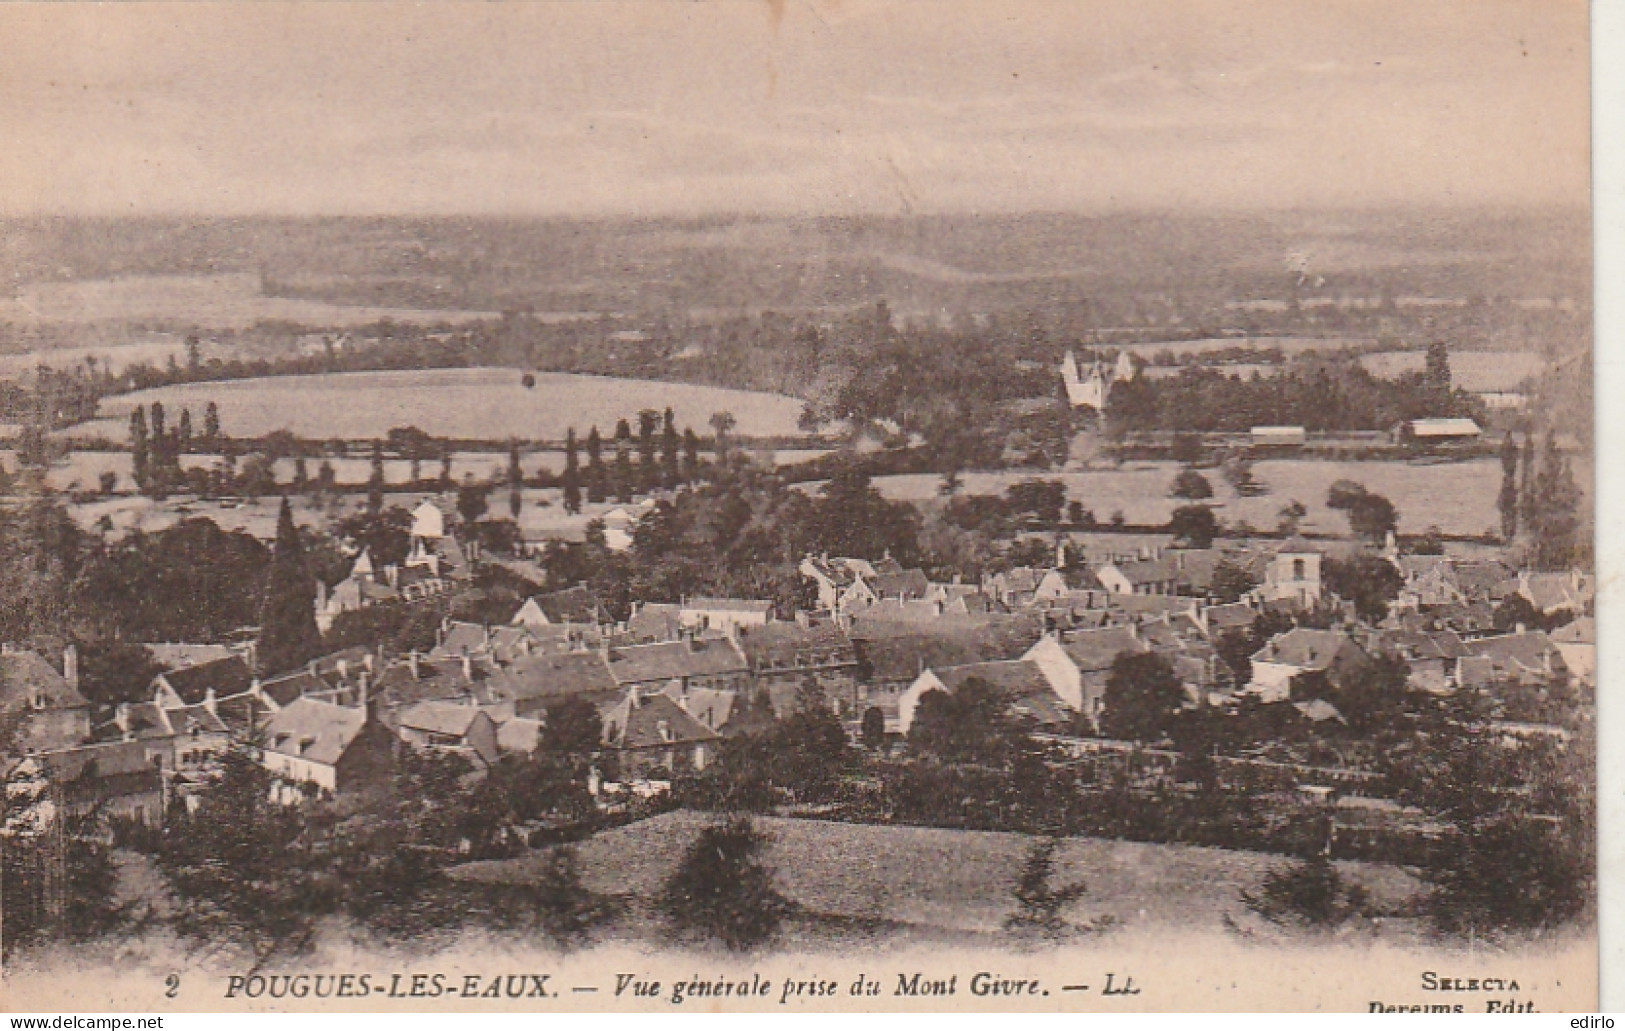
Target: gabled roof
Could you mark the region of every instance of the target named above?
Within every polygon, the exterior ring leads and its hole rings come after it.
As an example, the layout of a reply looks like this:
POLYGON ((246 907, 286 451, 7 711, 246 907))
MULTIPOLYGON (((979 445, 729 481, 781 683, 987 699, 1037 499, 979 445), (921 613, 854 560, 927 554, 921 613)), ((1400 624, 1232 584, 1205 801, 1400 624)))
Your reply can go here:
POLYGON ((35 698, 43 709, 54 710, 87 708, 90 702, 73 687, 51 663, 35 652, 24 650, 9 650, 0 654, 0 710, 9 713, 35 706, 35 698))
POLYGON ((1178 578, 1178 568, 1175 560, 1169 557, 1153 559, 1133 559, 1110 563, 1130 584, 1138 585, 1172 582, 1178 578))
POLYGON ((435 655, 458 656, 464 654, 478 654, 487 649, 490 634, 489 628, 483 625, 464 621, 454 621, 447 629, 444 635, 434 650, 435 655))
POLYGON ((1333 704, 1321 699, 1312 700, 1293 703, 1293 708, 1303 716, 1312 722, 1318 723, 1334 720, 1338 722, 1347 722, 1339 711, 1333 704))
POLYGON ((1553 642, 1545 632, 1537 630, 1479 638, 1463 643, 1468 656, 1491 659, 1499 669, 1520 669, 1530 672, 1542 672, 1548 662, 1561 667, 1562 660, 1553 642))
POLYGON ((142 741, 131 741, 85 745, 64 749, 36 753, 31 757, 55 780, 65 783, 86 779, 98 779, 140 773, 155 773, 155 767, 142 741))
POLYGON ((261 681, 261 692, 279 707, 285 706, 304 694, 328 690, 332 687, 324 678, 306 668, 261 681))
POLYGON ((741 627, 737 639, 738 646, 752 667, 758 670, 766 661, 782 665, 806 660, 811 652, 821 655, 840 653, 855 662, 851 639, 834 623, 822 623, 815 626, 803 626, 797 623, 780 621, 760 626, 741 627))
POLYGON ((748 663, 727 638, 702 638, 690 640, 637 645, 610 650, 609 672, 618 684, 652 683, 673 679, 723 675, 748 671, 748 663))
POLYGON ((163 711, 154 701, 127 703, 114 719, 102 724, 95 729, 95 738, 104 741, 114 741, 126 739, 141 741, 168 738, 174 735, 174 730, 166 719, 163 711), (122 727, 118 717, 122 717, 122 727))
POLYGON ((1565 573, 1532 573, 1520 580, 1521 591, 1537 609, 1544 613, 1567 608, 1579 613, 1590 598, 1589 585, 1583 579, 1577 585, 1572 575, 1565 573))
POLYGON ((1550 633, 1552 641, 1559 644, 1596 644, 1596 625, 1594 617, 1582 616, 1550 633))
POLYGON ((930 588, 930 581, 923 571, 917 568, 879 574, 870 581, 871 587, 877 596, 884 598, 920 599, 930 588))
POLYGON ((607 611, 594 591, 583 585, 576 586, 549 593, 533 595, 530 601, 535 602, 549 621, 555 623, 577 623, 594 625, 609 621, 607 611))
POLYGON ((1297 667, 1309 671, 1329 669, 1348 658, 1358 658, 1363 654, 1355 643, 1346 635, 1338 631, 1306 628, 1295 628, 1275 637, 1252 656, 1253 661, 1275 663, 1297 667))
POLYGON ((618 686, 603 655, 595 650, 563 653, 535 653, 517 660, 507 669, 499 671, 493 678, 493 688, 509 699, 521 701, 593 694, 614 691, 618 686))
POLYGON ((738 705, 738 693, 734 691, 703 688, 689 689, 685 698, 677 699, 683 709, 709 730, 720 732, 728 726, 738 705))
POLYGON ((542 721, 523 717, 514 717, 503 722, 497 726, 497 743, 499 751, 533 753, 538 747, 543 726, 542 721))
POLYGON ((1066 634, 1060 642, 1061 648, 1082 672, 1100 672, 1110 669, 1117 656, 1124 652, 1143 652, 1147 650, 1145 643, 1139 640, 1131 627, 1115 626, 1097 629, 1077 631, 1066 634))
POLYGON ((235 653, 227 645, 213 644, 178 643, 145 643, 143 645, 157 664, 169 669, 175 669, 231 657, 235 653))
POLYGON ((446 700, 427 700, 407 707, 395 713, 394 719, 397 725, 403 728, 461 738, 467 734, 472 724, 481 714, 481 710, 475 706, 446 700))
POLYGON ((700 723, 664 694, 634 690, 629 691, 615 704, 601 710, 604 724, 604 742, 611 747, 625 749, 655 748, 716 740, 718 735, 700 723))
POLYGON ((1028 660, 1016 659, 974 663, 948 667, 934 668, 930 671, 949 692, 957 691, 966 683, 974 679, 988 683, 1012 699, 1020 698, 1035 694, 1054 694, 1040 667, 1028 660))
POLYGON ((158 675, 185 704, 202 703, 211 688, 218 699, 246 692, 250 688, 253 678, 251 670, 241 656, 231 656, 180 669, 166 671, 158 675))
POLYGON ((924 668, 958 665, 980 661, 1018 658, 1040 638, 1043 628, 1042 619, 1029 614, 970 616, 946 615, 929 623, 859 619, 850 632, 861 666, 867 667, 870 676, 883 681, 912 681, 924 668))
POLYGON ((681 605, 649 602, 641 605, 630 616, 626 625, 626 633, 635 640, 656 641, 672 640, 681 634, 681 605))
POLYGON ((360 735, 365 723, 365 711, 302 696, 272 716, 265 726, 264 748, 268 751, 329 766, 336 765, 350 745, 360 735))
POLYGON ((1210 633, 1216 635, 1227 630, 1244 630, 1251 627, 1257 621, 1258 613, 1252 607, 1240 602, 1209 606, 1202 611, 1210 633))

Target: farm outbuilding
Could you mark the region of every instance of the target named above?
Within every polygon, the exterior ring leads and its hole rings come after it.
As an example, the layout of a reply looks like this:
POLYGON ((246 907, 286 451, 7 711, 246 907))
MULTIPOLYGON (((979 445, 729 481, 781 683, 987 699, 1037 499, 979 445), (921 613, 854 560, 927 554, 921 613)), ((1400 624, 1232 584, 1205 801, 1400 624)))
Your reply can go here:
POLYGON ((1432 443, 1475 440, 1481 436, 1482 431, 1475 421, 1465 418, 1413 419, 1399 424, 1394 429, 1395 439, 1402 441, 1414 440, 1432 443))
POLYGON ((1306 443, 1307 435, 1305 428, 1301 426, 1255 426, 1250 429, 1251 445, 1258 447, 1277 447, 1300 446, 1306 443))

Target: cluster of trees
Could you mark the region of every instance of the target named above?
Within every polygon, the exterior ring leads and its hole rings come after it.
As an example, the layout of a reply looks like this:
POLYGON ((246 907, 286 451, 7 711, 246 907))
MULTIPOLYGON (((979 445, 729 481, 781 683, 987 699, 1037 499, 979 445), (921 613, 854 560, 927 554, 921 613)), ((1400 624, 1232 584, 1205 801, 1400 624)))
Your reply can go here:
MULTIPOLYGON (((133 468, 132 473, 137 490, 161 500, 173 490, 180 489, 189 483, 189 476, 181 467, 180 456, 197 450, 212 452, 219 446, 221 439, 218 408, 214 401, 207 402, 201 434, 194 434, 190 409, 183 408, 173 428, 167 425, 163 402, 153 401, 150 406, 137 405, 131 412, 129 424, 133 468)), ((112 484, 104 475, 103 492, 111 492, 112 484)))
POLYGON ((1177 376, 1155 379, 1142 376, 1115 386, 1108 414, 1108 429, 1115 433, 1165 431, 1244 433, 1258 425, 1297 425, 1311 432, 1387 430, 1406 420, 1433 417, 1464 417, 1484 420, 1483 402, 1464 391, 1453 389, 1442 344, 1430 349, 1427 370, 1390 379, 1376 377, 1350 356, 1332 356, 1285 366, 1276 376, 1243 378, 1214 368, 1184 368, 1177 376))
POLYGON ((1582 534, 1581 494, 1568 459, 1558 449, 1554 434, 1548 432, 1537 462, 1535 434, 1526 432, 1521 454, 1511 433, 1504 438, 1501 454, 1503 477, 1497 504, 1504 538, 1509 541, 1522 537, 1526 541, 1530 563, 1539 569, 1556 570, 1571 568, 1588 560, 1590 549, 1582 534))
MULTIPOLYGON (((700 440, 691 427, 677 432, 673 411, 668 406, 663 413, 649 408, 637 414, 638 430, 635 444, 630 422, 624 418, 617 422, 612 443, 614 455, 610 464, 605 464, 604 441, 596 425, 592 426, 585 439, 586 468, 581 465, 580 447, 574 427, 568 429, 565 446, 565 467, 560 479, 565 510, 579 514, 584 499, 595 504, 612 498, 627 503, 634 495, 696 483, 701 475, 700 440), (635 466, 631 458, 635 449, 638 459, 635 466)), ((726 455, 727 435, 736 423, 730 412, 716 412, 711 419, 718 455, 726 455)))

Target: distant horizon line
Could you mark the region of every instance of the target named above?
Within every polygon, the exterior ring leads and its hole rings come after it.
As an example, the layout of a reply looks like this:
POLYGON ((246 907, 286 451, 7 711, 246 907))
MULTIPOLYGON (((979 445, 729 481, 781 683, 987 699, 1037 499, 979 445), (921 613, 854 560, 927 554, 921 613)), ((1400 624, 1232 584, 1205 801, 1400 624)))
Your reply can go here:
POLYGON ((139 212, 0 212, 0 221, 21 222, 62 221, 143 221, 194 220, 211 222, 254 221, 409 221, 638 222, 812 222, 847 220, 1006 219, 1063 217, 1093 219, 1121 217, 1158 217, 1222 219, 1317 215, 1364 215, 1405 214, 1463 215, 1476 213, 1593 215, 1594 199, 1581 203, 1557 201, 1513 202, 1480 201, 1445 204, 1428 202, 1358 203, 1345 205, 1221 206, 1206 208, 1149 205, 1095 209, 1033 207, 1029 209, 964 210, 795 212, 720 210, 708 212, 605 212, 579 213, 528 211, 352 212, 221 212, 174 210, 139 212))

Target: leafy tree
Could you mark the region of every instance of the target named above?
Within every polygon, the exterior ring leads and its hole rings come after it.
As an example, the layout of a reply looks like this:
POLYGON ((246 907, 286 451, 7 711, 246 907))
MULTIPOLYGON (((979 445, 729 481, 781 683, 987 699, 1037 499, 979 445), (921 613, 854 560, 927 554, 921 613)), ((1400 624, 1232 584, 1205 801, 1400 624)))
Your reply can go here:
POLYGON ((489 487, 475 480, 472 473, 467 473, 457 492, 456 507, 465 525, 471 527, 488 512, 488 501, 489 487))
POLYGON ((1178 539, 1185 541, 1193 548, 1209 548, 1219 531, 1218 521, 1211 508, 1206 505, 1198 504, 1182 506, 1175 509, 1168 525, 1168 532, 1178 539))
POLYGON ((1231 629, 1221 633, 1216 642, 1216 649, 1222 662, 1231 672, 1236 685, 1245 685, 1252 680, 1252 668, 1251 657, 1259 649, 1249 635, 1239 630, 1231 629))
POLYGON ((272 801, 272 775, 240 747, 221 754, 218 773, 201 793, 195 813, 177 807, 157 859, 176 903, 173 924, 182 936, 215 947, 246 946, 257 970, 275 955, 307 952, 314 938, 316 919, 332 910, 336 897, 312 856, 303 807, 272 801))
POLYGON ((1369 736, 1385 730, 1398 729, 1399 721, 1409 707, 1408 664, 1396 655, 1376 654, 1369 662, 1348 670, 1338 680, 1332 700, 1353 731, 1369 736))
POLYGON ((151 681, 164 669, 144 645, 110 638, 101 640, 86 640, 77 642, 80 692, 94 704, 111 706, 123 702, 133 702, 151 698, 151 681))
POLYGON ((1248 569, 1226 558, 1215 563, 1210 587, 1210 592, 1216 602, 1227 604, 1236 602, 1253 591, 1257 584, 1248 569))
POLYGON ((376 568, 381 571, 384 566, 403 564, 410 553, 412 520, 411 513, 399 505, 392 505, 379 512, 362 511, 344 518, 334 525, 333 532, 359 549, 367 550, 376 568))
POLYGON ((795 906, 774 887, 772 872, 760 856, 770 838, 754 827, 748 817, 734 817, 703 829, 665 885, 658 905, 679 935, 700 935, 718 940, 733 952, 747 952, 764 944, 776 934, 783 921, 795 912, 795 906))
POLYGON ((1066 491, 1063 482, 1053 480, 1027 479, 1010 485, 1006 492, 1006 503, 1012 516, 1031 516, 1040 526, 1053 527, 1059 524, 1063 508, 1066 502, 1066 491))
POLYGON ((1171 456, 1174 461, 1182 464, 1193 465, 1201 461, 1204 456, 1204 449, 1201 436, 1193 433, 1176 433, 1171 447, 1171 456))
POLYGON ((1187 468, 1180 471, 1175 478, 1171 490, 1171 496, 1182 499, 1193 500, 1207 499, 1213 497, 1213 490, 1207 479, 1196 470, 1187 468))
POLYGON ((1336 510, 1350 510, 1356 501, 1368 493, 1363 484, 1345 479, 1340 479, 1333 482, 1329 488, 1326 503, 1327 507, 1336 510))
POLYGON ((279 510, 276 539, 266 580, 259 622, 260 634, 256 650, 256 662, 264 673, 276 673, 295 668, 321 652, 321 637, 315 622, 314 604, 316 595, 315 580, 308 567, 303 546, 293 520, 289 501, 284 497, 279 510))
POLYGON ((714 431, 716 449, 719 456, 725 455, 728 449, 729 435, 736 425, 737 421, 733 414, 727 411, 713 412, 708 422, 714 431))
POLYGON ((1356 535, 1374 542, 1383 541, 1397 526, 1398 514, 1392 503, 1381 495, 1366 493, 1353 502, 1346 513, 1351 529, 1356 535))
POLYGON ((1286 538, 1297 535, 1301 521, 1307 514, 1307 509, 1302 502, 1293 498, 1289 503, 1281 508, 1278 514, 1277 532, 1286 538))
POLYGON ((911 751, 925 753, 947 763, 974 763, 1002 767, 1017 753, 1029 747, 1023 732, 1010 712, 1008 696, 994 685, 972 676, 952 692, 932 691, 921 696, 906 737, 911 751))
POLYGON ((878 706, 870 706, 863 714, 860 731, 860 737, 864 747, 874 750, 884 746, 886 739, 884 712, 878 706))
POLYGON ((1452 387, 1452 376, 1447 345, 1440 340, 1429 345, 1427 350, 1424 377, 1427 384, 1438 397, 1448 398, 1452 387))
POLYGON ((1511 432, 1504 435, 1501 452, 1502 482, 1497 505, 1500 514, 1503 540, 1510 542, 1516 537, 1518 529, 1519 501, 1517 472, 1518 468, 1518 447, 1511 432))
POLYGON ((1103 732, 1110 737, 1123 740, 1156 741, 1166 736, 1176 712, 1184 706, 1186 694, 1168 659, 1157 653, 1123 652, 1114 659, 1104 691, 1101 724, 1103 732))
POLYGON ((601 748, 603 729, 598 707, 580 696, 569 696, 547 706, 540 745, 545 751, 562 755, 585 756, 594 754, 601 748))
POLYGON ((1022 871, 1012 892, 1018 908, 1005 921, 1005 929, 1022 934, 1032 934, 1051 941, 1061 940, 1080 928, 1067 921, 1063 914, 1067 907, 1087 894, 1087 885, 1080 880, 1060 887, 1054 885, 1054 855, 1061 843, 1055 837, 1038 838, 1029 846, 1022 871))
POLYGON ((1387 615, 1388 603, 1397 598, 1404 583, 1403 577, 1391 563, 1375 555, 1359 554, 1346 561, 1328 557, 1322 562, 1322 582, 1327 590, 1346 601, 1352 602, 1360 619, 1369 623, 1378 623, 1387 615))

